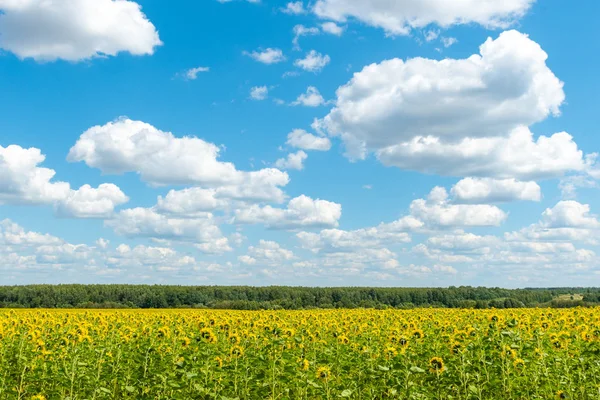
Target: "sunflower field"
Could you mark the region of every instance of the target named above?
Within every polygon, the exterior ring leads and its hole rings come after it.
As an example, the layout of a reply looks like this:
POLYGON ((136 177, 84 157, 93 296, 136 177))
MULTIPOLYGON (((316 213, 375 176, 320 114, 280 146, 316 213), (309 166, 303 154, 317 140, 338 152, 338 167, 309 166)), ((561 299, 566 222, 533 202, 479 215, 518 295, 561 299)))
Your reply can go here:
POLYGON ((240 311, 186 310, 0 310, 0 399, 223 399, 473 399, 600 399, 600 310, 592 308, 573 309, 465 310, 450 309, 380 310, 240 311))

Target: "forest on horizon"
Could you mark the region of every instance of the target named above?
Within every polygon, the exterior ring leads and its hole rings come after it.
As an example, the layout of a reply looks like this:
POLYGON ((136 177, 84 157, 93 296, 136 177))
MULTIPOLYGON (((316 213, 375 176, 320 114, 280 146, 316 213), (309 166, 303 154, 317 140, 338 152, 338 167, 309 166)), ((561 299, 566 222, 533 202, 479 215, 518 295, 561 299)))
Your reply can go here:
POLYGON ((422 307, 463 308, 483 309, 487 308, 564 307, 591 306, 600 305, 600 288, 536 288, 514 289, 463 286, 443 288, 326 287, 254 286, 201 286, 98 284, 63 284, 51 285, 0 286, 0 308, 200 308, 254 310, 334 308, 389 308, 406 309, 422 307))

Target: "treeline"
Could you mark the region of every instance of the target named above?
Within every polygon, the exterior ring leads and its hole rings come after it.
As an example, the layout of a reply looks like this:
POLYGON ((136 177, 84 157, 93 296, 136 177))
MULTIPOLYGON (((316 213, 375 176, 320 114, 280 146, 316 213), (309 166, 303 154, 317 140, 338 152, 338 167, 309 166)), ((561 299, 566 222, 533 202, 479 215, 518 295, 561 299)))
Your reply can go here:
POLYGON ((257 310, 264 309, 358 308, 397 308, 404 309, 418 307, 477 308, 510 308, 548 306, 555 307, 568 307, 600 304, 600 288, 509 289, 478 287, 420 288, 376 288, 354 287, 333 288, 272 286, 268 287, 233 286, 175 286, 153 285, 28 285, 24 286, 0 286, 0 307, 55 308, 177 308, 181 307, 200 308, 257 310), (574 293, 585 296, 570 296, 574 293))

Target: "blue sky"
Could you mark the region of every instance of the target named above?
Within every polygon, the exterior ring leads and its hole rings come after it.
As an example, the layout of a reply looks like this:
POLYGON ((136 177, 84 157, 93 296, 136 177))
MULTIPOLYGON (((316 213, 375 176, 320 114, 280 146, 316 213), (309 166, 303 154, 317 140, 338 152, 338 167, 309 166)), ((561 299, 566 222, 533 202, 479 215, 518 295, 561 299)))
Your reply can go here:
POLYGON ((284 2, 265 0, 146 1, 82 0, 59 2, 0 0, 0 220, 1 283, 123 283, 423 286, 474 285, 514 287, 536 286, 595 285, 600 284, 598 196, 598 140, 593 122, 600 90, 596 73, 599 29, 592 19, 600 9, 593 1, 569 10, 559 0, 467 1, 455 5, 448 2, 329 0, 284 2))

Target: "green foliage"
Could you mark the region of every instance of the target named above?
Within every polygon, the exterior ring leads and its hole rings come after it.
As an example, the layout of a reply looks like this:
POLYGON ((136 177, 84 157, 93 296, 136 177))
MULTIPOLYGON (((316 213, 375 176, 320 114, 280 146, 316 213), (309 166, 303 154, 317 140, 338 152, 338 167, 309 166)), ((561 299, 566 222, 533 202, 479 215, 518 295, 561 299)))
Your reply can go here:
POLYGON ((173 286, 151 285, 29 285, 25 286, 0 286, 0 307, 13 308, 23 307, 34 308, 199 308, 256 310, 331 308, 385 308, 408 309, 417 307, 466 308, 480 309, 491 308, 514 308, 544 306, 559 307, 572 307, 600 303, 600 289, 588 288, 514 289, 475 287, 424 288, 387 288, 347 287, 329 288, 272 286, 268 287, 233 286, 173 286), (572 295, 579 292, 583 295, 572 295))

